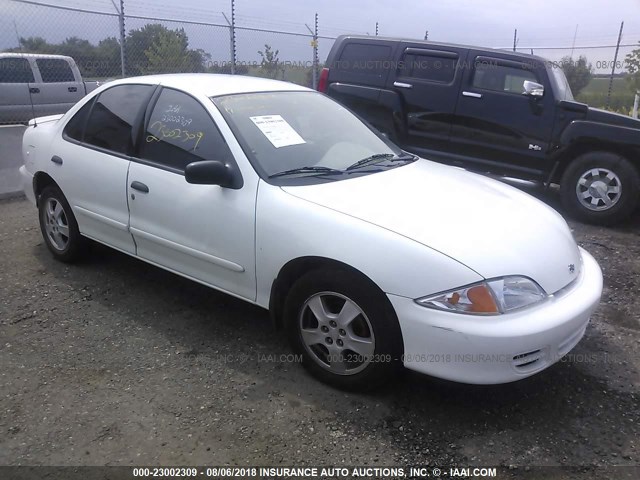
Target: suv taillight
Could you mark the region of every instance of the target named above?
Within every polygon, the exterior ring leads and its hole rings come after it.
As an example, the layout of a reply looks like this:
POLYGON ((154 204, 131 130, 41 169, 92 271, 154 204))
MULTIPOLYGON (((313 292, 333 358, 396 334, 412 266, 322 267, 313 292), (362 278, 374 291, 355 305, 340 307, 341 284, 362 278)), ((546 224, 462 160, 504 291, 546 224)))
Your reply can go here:
POLYGON ((317 91, 325 93, 327 89, 328 85, 329 68, 323 68, 321 71, 319 79, 317 86, 317 91))

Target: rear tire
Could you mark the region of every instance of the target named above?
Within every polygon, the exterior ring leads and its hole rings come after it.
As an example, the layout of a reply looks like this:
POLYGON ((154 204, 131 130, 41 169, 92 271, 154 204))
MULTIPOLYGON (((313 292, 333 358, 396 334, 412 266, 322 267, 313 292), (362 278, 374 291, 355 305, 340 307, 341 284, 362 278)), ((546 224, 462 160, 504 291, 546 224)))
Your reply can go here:
POLYGON ((322 269, 308 272, 294 284, 286 299, 284 309, 284 321, 293 350, 302 356, 304 365, 310 373, 322 381, 342 389, 364 391, 380 386, 400 371, 403 349, 401 331, 394 311, 382 292, 355 272, 339 269, 322 269))
POLYGON ((42 234, 46 245, 55 258, 60 261, 70 263, 79 260, 85 252, 87 240, 80 234, 76 220, 68 201, 57 186, 51 185, 44 189, 39 199, 39 221, 42 234))
POLYGON ((609 152, 597 151, 583 154, 579 156, 570 163, 561 180, 561 196, 564 209, 573 217, 587 223, 603 225, 611 225, 622 221, 630 216, 636 209, 640 195, 640 175, 638 171, 625 157, 609 152))

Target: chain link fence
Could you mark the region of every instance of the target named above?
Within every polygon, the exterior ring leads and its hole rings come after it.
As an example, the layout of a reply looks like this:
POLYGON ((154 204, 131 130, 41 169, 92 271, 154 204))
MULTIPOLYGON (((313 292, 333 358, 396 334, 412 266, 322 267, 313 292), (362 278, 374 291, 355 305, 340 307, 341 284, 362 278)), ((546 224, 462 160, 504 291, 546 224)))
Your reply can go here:
MULTIPOLYGON (((0 123, 23 122, 36 116, 63 112, 100 83, 125 76, 165 73, 194 72, 231 73, 280 79, 315 88, 322 64, 338 34, 367 32, 342 31, 328 26, 319 30, 330 34, 319 35, 318 17, 307 19, 308 23, 288 23, 286 31, 274 29, 270 20, 237 15, 243 25, 237 25, 235 9, 228 13, 214 12, 201 8, 190 13, 201 20, 176 20, 175 15, 181 14, 180 9, 139 0, 128 2, 117 0, 69 0, 63 5, 55 5, 49 0, 0 0, 0 80, 3 90, 0 100, 0 123), (64 55, 72 60, 61 57, 39 58, 24 54, 64 55), (145 13, 153 6, 154 16, 145 13)), ((567 49, 549 47, 518 47, 518 51, 542 56, 557 63, 567 56, 574 60, 584 55, 593 66, 597 77, 589 91, 578 95, 578 99, 596 106, 610 105, 614 110, 628 114, 633 104, 633 92, 625 87, 623 78, 613 78, 613 93, 609 96, 610 73, 613 66, 613 47, 609 46, 567 49)), ((616 72, 623 72, 625 56, 638 46, 622 45, 616 63, 616 72)), ((378 24, 370 33, 378 34, 378 24)))

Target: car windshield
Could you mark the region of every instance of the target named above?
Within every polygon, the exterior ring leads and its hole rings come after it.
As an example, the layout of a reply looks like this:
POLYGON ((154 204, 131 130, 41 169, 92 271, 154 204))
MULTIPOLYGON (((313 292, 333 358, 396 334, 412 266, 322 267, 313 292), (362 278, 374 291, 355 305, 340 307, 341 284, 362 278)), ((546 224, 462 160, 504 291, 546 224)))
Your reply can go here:
POLYGON ((414 159, 363 123, 360 119, 338 103, 317 92, 299 91, 237 94, 211 98, 223 115, 259 174, 273 182, 297 182, 310 183, 339 180, 353 176, 372 173, 402 165, 414 159))
POLYGON ((563 70, 560 65, 553 64, 555 65, 550 66, 549 70, 551 70, 551 77, 554 83, 557 98, 560 100, 571 101, 575 101, 570 87, 563 70))

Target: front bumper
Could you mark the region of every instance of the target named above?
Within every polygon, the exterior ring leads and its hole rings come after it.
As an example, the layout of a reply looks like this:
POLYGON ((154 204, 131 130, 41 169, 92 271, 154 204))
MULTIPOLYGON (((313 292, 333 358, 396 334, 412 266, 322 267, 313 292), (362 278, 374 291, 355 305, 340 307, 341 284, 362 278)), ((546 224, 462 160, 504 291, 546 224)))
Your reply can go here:
POLYGON ((23 164, 19 169, 20 176, 23 190, 27 198, 31 203, 36 204, 36 200, 35 195, 33 181, 34 176, 30 173, 23 164))
POLYGON ((536 307, 498 316, 480 316, 466 315, 429 309, 419 305, 413 299, 392 295, 388 296, 397 314, 404 339, 404 364, 407 368, 433 376, 455 381, 473 384, 495 384, 516 381, 534 374, 548 367, 562 358, 578 343, 584 334, 590 316, 599 304, 602 288, 602 273, 595 259, 586 250, 580 249, 583 261, 583 265, 579 276, 570 286, 536 307))

